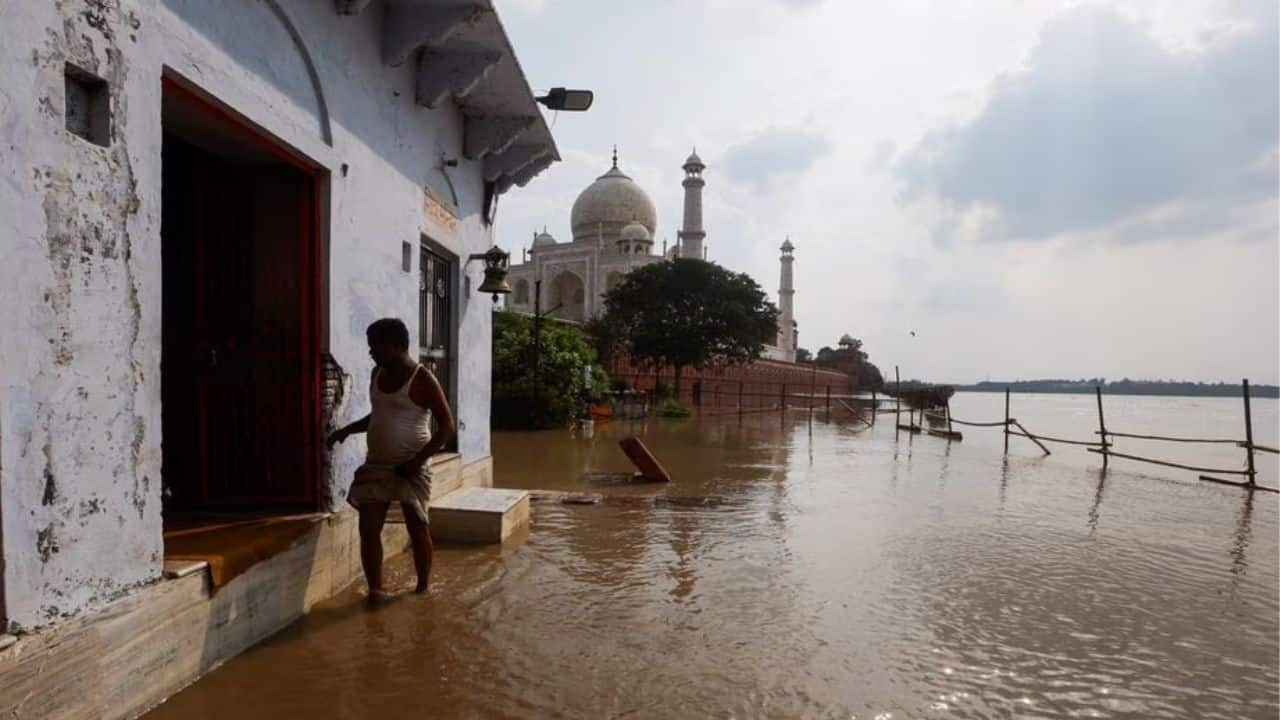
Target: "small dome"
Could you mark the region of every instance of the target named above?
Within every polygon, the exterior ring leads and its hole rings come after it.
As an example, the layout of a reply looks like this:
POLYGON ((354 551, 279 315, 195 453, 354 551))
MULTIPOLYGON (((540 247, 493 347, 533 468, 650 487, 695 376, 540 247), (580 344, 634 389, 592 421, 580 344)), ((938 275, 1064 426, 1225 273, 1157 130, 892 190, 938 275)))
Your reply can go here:
POLYGON ((637 221, 633 221, 623 227, 620 233, 620 240, 631 242, 651 242, 651 237, 644 225, 637 221))
POLYGON ((555 238, 544 229, 541 233, 536 233, 533 240, 532 247, 537 248, 555 245, 557 242, 555 238))
POLYGON ((780 249, 784 252, 789 252, 794 250, 794 247, 789 238, 785 239, 780 249))
POLYGON ((646 192, 615 165, 607 172, 598 178, 577 197, 571 209, 571 229, 575 240, 594 239, 600 231, 610 238, 623 226, 634 221, 643 225, 651 238, 656 228, 656 207, 646 192))
POLYGON ((841 346, 852 346, 855 341, 849 334, 845 334, 840 337, 838 344, 841 346))
POLYGON ((695 166, 705 168, 705 165, 696 152, 696 147, 685 161, 684 165, 685 169, 691 166, 695 166))

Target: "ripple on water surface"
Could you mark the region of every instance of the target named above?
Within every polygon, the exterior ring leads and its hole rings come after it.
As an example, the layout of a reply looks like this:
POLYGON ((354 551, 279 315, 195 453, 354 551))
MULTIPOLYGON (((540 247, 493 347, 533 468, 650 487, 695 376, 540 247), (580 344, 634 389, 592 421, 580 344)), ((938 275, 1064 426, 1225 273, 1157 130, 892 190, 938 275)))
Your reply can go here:
MULTIPOLYGON (((533 530, 524 541, 501 549, 441 548, 430 597, 405 597, 373 612, 362 610, 354 590, 175 697, 156 717, 399 717, 413 714, 468 717, 993 717, 1274 718, 1277 714, 1277 502, 1261 494, 1250 504, 1236 490, 1115 471, 1104 477, 1083 462, 1051 462, 1017 454, 1006 463, 982 443, 948 444, 933 438, 895 438, 887 422, 873 428, 782 422, 776 417, 649 425, 644 438, 676 478, 672 486, 594 486, 585 473, 626 471, 613 443, 627 428, 605 429, 590 440, 552 433, 495 436, 499 484, 601 492, 607 501, 590 507, 535 503, 533 530)), ((402 559, 391 567, 397 582, 408 585, 410 570, 402 559)))

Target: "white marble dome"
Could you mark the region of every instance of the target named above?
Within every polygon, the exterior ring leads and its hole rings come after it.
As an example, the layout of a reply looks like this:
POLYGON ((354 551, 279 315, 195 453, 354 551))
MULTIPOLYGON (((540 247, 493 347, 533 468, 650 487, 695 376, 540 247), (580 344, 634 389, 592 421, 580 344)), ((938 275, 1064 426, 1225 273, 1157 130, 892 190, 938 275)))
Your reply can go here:
POLYGON ((532 247, 537 248, 556 245, 558 241, 550 234, 545 229, 540 233, 535 234, 532 244, 532 247))
POLYGON ((641 222, 633 221, 623 227, 619 236, 621 240, 631 242, 651 242, 651 236, 649 232, 641 222))
POLYGON ((571 226, 574 240, 592 240, 602 235, 606 240, 618 237, 622 227, 633 222, 638 222, 647 232, 651 239, 656 229, 656 211, 654 203, 643 189, 614 164, 610 170, 598 178, 582 192, 574 202, 571 213, 571 226))

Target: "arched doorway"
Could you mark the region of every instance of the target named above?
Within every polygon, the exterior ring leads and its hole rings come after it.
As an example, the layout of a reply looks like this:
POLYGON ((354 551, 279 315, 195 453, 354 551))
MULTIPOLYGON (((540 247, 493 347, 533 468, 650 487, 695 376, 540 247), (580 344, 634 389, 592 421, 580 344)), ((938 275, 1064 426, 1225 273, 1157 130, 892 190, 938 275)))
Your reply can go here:
POLYGON ((552 309, 550 313, 553 317, 582 323, 585 319, 585 289, 583 281, 577 274, 569 271, 564 271, 555 276, 551 283, 548 301, 552 309))

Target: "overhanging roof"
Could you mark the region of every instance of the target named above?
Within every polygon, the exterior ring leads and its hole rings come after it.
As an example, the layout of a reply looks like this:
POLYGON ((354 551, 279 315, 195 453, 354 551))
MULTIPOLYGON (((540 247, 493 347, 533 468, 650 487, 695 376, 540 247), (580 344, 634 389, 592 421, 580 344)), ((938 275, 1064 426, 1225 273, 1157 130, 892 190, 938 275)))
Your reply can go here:
MULTIPOLYGON (((415 98, 418 104, 433 108, 452 100, 465 117, 463 156, 471 160, 483 160, 484 176, 500 194, 514 185, 523 186, 560 157, 552 136, 491 0, 382 0, 381 61, 392 67, 414 62, 416 69, 415 98)), ((374 4, 373 0, 334 0, 339 14, 360 14, 374 4)))

